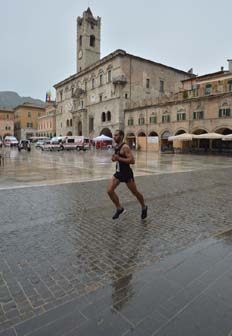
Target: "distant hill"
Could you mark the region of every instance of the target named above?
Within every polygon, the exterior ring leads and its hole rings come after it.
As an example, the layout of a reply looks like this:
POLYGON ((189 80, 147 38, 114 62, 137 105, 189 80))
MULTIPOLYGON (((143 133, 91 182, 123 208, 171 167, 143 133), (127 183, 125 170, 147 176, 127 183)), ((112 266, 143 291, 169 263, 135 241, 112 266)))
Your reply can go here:
POLYGON ((31 103, 38 106, 42 107, 46 105, 45 104, 42 100, 36 99, 34 99, 30 97, 23 97, 19 96, 16 92, 10 91, 0 91, 0 107, 13 108, 26 102, 31 103))

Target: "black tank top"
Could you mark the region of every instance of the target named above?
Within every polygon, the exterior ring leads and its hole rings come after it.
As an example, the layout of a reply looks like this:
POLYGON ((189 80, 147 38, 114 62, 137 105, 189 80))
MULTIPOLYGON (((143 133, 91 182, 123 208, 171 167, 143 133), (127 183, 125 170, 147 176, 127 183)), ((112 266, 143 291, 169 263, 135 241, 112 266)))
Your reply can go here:
MULTIPOLYGON (((132 171, 129 164, 124 162, 118 161, 116 161, 116 172, 117 172, 123 175, 128 176, 131 172, 132 171)), ((119 147, 115 147, 115 154, 119 155, 121 157, 126 158, 126 156, 121 154, 120 152, 121 148, 126 144, 124 143, 122 143, 119 147)))

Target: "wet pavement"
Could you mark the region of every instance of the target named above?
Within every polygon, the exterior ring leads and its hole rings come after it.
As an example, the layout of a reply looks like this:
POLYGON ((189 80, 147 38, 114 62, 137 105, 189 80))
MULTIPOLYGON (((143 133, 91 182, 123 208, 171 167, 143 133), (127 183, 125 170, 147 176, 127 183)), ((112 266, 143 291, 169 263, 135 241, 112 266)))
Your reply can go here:
POLYGON ((118 189, 123 204, 127 209, 127 215, 116 221, 112 220, 113 207, 106 194, 107 180, 114 172, 114 165, 109 161, 110 151, 82 153, 67 152, 63 153, 37 152, 28 153, 11 150, 9 159, 0 168, 0 202, 1 206, 0 229, 0 336, 23 335, 43 336, 76 335, 156 335, 160 336, 179 335, 232 335, 232 262, 232 228, 231 224, 232 210, 230 204, 232 193, 232 159, 225 157, 174 156, 170 155, 163 156, 141 153, 137 154, 137 164, 134 170, 138 187, 145 196, 149 209, 149 215, 146 221, 140 221, 140 210, 134 198, 122 184, 118 189))
MULTIPOLYGON (((42 151, 39 149, 32 148, 32 152, 22 151, 20 153, 14 148, 12 149, 4 148, 5 158, 5 162, 4 166, 0 166, 0 189, 33 186, 54 185, 59 184, 107 179, 111 177, 116 164, 110 161, 112 150, 93 150, 85 152, 68 151, 58 152, 42 151)), ((181 172, 187 172, 199 170, 206 170, 214 168, 221 168, 232 167, 232 157, 209 156, 197 155, 193 156, 189 155, 182 155, 162 154, 150 152, 134 152, 136 163, 133 167, 134 172, 136 176, 160 175, 181 172)))

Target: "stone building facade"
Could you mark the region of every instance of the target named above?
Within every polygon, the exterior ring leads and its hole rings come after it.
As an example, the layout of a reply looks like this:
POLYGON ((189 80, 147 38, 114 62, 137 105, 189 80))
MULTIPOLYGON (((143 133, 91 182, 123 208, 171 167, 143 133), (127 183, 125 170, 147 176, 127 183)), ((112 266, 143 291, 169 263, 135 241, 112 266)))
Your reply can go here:
POLYGON ((3 139, 5 136, 10 135, 14 135, 14 110, 9 108, 5 108, 1 107, 0 110, 0 139, 3 139))
MULTIPOLYGON (((136 143, 137 147, 143 149, 159 150, 164 144, 168 144, 168 137, 174 135, 185 133, 199 134, 216 132, 224 135, 232 133, 232 72, 231 61, 229 61, 229 71, 222 70, 217 72, 189 79, 183 81, 181 90, 180 91, 165 98, 159 98, 152 101, 141 102, 125 109, 125 130, 127 141, 136 143), (156 141, 151 140, 156 137, 156 141)), ((174 147, 181 147, 187 144, 186 143, 174 143, 174 147)))
POLYGON ((37 136, 44 136, 52 138, 52 137, 56 135, 56 106, 55 101, 48 101, 50 102, 46 102, 44 114, 39 117, 38 118, 38 125, 37 136))
POLYGON ((166 97, 180 89, 182 80, 192 78, 193 74, 129 54, 123 50, 117 50, 100 60, 100 36, 101 22, 100 18, 94 18, 89 8, 88 9, 77 20, 77 73, 70 77, 63 80, 55 85, 57 109, 56 116, 56 125, 57 135, 65 135, 69 134, 93 137, 102 134, 110 136, 117 128, 124 129, 125 124, 124 113, 126 107, 157 97, 166 97))
POLYGON ((18 106, 13 110, 15 111, 14 116, 14 134, 18 140, 25 139, 36 136, 38 127, 38 117, 42 116, 45 112, 45 108, 34 105, 30 103, 22 103, 24 104, 18 106))

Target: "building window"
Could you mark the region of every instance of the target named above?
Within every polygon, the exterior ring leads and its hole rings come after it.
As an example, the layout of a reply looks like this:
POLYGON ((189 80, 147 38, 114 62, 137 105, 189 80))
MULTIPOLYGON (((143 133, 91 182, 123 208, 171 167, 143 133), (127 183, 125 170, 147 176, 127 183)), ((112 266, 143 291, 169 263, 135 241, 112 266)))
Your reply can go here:
POLYGON ((199 89, 195 88, 191 91, 193 92, 193 97, 197 97, 198 95, 198 90, 199 89))
POLYGON ((80 36, 79 43, 80 48, 82 45, 82 36, 80 36))
POLYGON ((100 74, 100 86, 103 85, 103 74, 100 74))
POLYGON ((232 80, 229 80, 228 83, 228 89, 231 93, 232 89, 232 80))
POLYGON ((60 101, 62 101, 63 96, 63 92, 61 90, 60 92, 60 101))
POLYGON ((81 109, 85 108, 84 107, 84 101, 82 99, 80 102, 81 109))
POLYGON ((105 112, 103 112, 101 118, 102 122, 105 122, 106 120, 106 116, 105 112))
POLYGON ((162 115, 162 123, 169 123, 171 120, 170 115, 168 114, 166 115, 162 115))
POLYGON ((101 93, 99 96, 99 101, 102 102, 103 97, 101 93))
POLYGON ((28 117, 31 117, 31 113, 32 112, 28 111, 28 117))
POLYGON ((94 129, 94 119, 95 118, 91 117, 89 119, 89 132, 92 132, 94 129))
POLYGON ((111 112, 109 110, 107 113, 107 121, 111 121, 111 112))
POLYGON ((20 129, 20 122, 16 122, 15 125, 15 129, 20 129))
POLYGON ((144 117, 140 117, 138 121, 139 125, 144 125, 145 124, 145 120, 144 117))
POLYGON ((129 94, 125 93, 125 99, 128 99, 128 95, 129 94))
POLYGON ((92 82, 92 89, 96 88, 95 87, 95 79, 93 77, 92 82))
POLYGON ((157 122, 157 116, 150 116, 150 124, 156 124, 157 122))
POLYGON ((33 128, 33 123, 27 123, 27 128, 33 128))
POLYGON ((187 120, 186 119, 186 113, 184 112, 180 112, 178 113, 177 114, 177 121, 187 120))
POLYGON ((195 111, 197 112, 193 112, 193 119, 195 120, 204 119, 204 111, 195 111))
POLYGON ((95 47, 95 37, 96 36, 92 35, 90 37, 90 45, 91 47, 95 47))
POLYGON ((132 126, 134 123, 133 118, 129 119, 128 120, 128 126, 132 126))
POLYGON ((150 79, 147 78, 146 81, 146 88, 149 89, 150 87, 150 79))
POLYGON ((205 95, 210 95, 212 90, 212 85, 211 84, 207 84, 205 87, 205 95))
POLYGON ((87 90, 87 81, 85 81, 84 83, 85 89, 86 92, 87 90))
POLYGON ((164 92, 164 81, 162 80, 160 80, 160 87, 159 91, 162 95, 164 92))
POLYGON ((69 127, 69 120, 66 121, 66 126, 69 127))
POLYGON ((112 73, 110 69, 108 72, 108 82, 111 82, 112 80, 112 73))
POLYGON ((219 115, 218 113, 219 117, 220 118, 230 117, 230 112, 231 112, 230 108, 222 108, 220 109, 219 110, 219 115))

